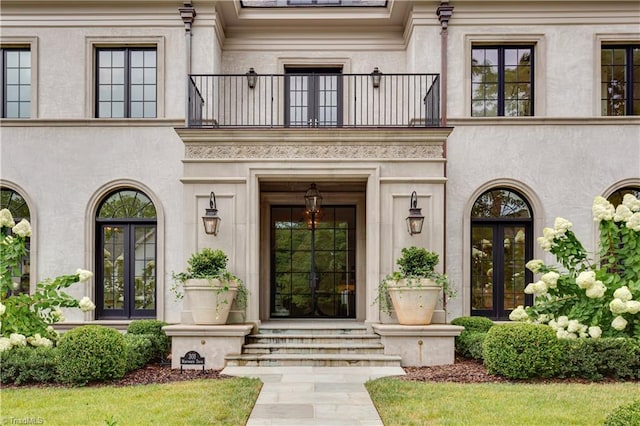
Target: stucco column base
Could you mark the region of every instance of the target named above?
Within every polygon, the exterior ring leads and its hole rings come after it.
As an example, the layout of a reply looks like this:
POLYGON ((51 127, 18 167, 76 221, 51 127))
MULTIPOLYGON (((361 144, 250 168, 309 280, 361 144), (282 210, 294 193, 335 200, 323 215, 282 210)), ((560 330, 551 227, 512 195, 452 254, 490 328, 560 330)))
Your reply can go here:
POLYGON ((418 325, 381 324, 372 324, 375 333, 379 334, 384 348, 384 355, 399 355, 402 359, 400 364, 404 367, 416 367, 453 364, 455 359, 455 337, 460 335, 464 327, 444 324, 418 325))
MULTIPOLYGON (((205 369, 221 369, 225 367, 225 356, 231 354, 240 354, 247 335, 253 330, 253 324, 231 325, 200 325, 178 324, 163 327, 163 329, 172 340, 171 353, 171 369, 180 369, 180 358, 190 351, 195 351, 205 358, 205 369)), ((184 365, 183 369, 202 369, 202 365, 184 365)))

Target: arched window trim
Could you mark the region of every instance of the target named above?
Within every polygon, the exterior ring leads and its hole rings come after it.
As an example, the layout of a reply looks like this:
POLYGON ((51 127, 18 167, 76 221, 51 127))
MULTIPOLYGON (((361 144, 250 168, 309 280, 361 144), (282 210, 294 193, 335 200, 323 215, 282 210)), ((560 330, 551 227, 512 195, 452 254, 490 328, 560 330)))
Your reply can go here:
MULTIPOLYGON (((102 201, 111 193, 120 189, 134 189, 143 193, 151 200, 156 210, 157 245, 156 250, 156 319, 164 321, 165 315, 165 268, 165 215, 160 199, 151 188, 137 181, 129 179, 119 179, 107 183, 94 192, 87 205, 85 213, 85 246, 89 248, 85 253, 85 263, 92 272, 96 270, 95 254, 96 234, 95 236, 97 212, 102 201)), ((96 301, 96 292, 95 277, 86 283, 86 295, 96 301)), ((85 321, 95 321, 95 311, 85 312, 85 321)), ((101 320, 101 322, 108 323, 112 320, 101 320)))
POLYGON ((20 195, 26 203, 30 215, 29 219, 32 231, 32 235, 30 239, 30 274, 29 281, 30 293, 34 292, 38 281, 37 277, 38 241, 38 227, 37 212, 35 204, 29 195, 28 191, 13 182, 2 179, 0 179, 0 187, 12 190, 20 195))

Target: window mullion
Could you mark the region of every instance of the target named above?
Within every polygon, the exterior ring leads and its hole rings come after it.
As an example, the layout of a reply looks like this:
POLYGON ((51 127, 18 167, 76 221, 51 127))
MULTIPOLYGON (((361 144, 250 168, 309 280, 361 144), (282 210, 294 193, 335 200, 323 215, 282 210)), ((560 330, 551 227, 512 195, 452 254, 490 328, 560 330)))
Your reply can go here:
POLYGON ((497 105, 498 110, 497 115, 500 116, 505 116, 505 111, 504 109, 505 105, 505 62, 504 58, 505 52, 505 48, 501 46, 498 50, 498 107, 497 105))
POLYGON ((125 114, 125 118, 131 118, 130 95, 130 81, 131 67, 130 62, 131 48, 124 48, 124 100, 125 104, 124 106, 125 114))

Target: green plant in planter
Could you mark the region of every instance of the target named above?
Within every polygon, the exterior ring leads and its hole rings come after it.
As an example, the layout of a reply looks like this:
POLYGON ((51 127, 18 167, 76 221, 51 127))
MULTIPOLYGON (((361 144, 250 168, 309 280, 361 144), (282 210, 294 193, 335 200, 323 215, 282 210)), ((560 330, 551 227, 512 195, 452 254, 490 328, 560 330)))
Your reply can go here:
POLYGON ((383 312, 390 314, 392 310, 392 306, 388 290, 391 287, 397 286, 398 281, 406 279, 406 287, 420 288, 424 286, 422 279, 428 279, 442 288, 445 295, 450 298, 455 297, 456 293, 450 286, 449 280, 446 274, 435 271, 435 268, 439 262, 439 254, 429 251, 421 247, 412 246, 403 248, 401 252, 402 256, 396 261, 400 271, 395 271, 384 278, 380 283, 378 287, 378 294, 375 300, 379 305, 383 312))
POLYGON ((227 270, 228 257, 222 250, 218 249, 214 250, 209 248, 204 248, 199 252, 193 253, 188 260, 188 266, 185 272, 175 273, 172 276, 174 280, 174 284, 171 288, 177 299, 183 299, 183 284, 190 279, 208 279, 212 285, 214 279, 218 279, 223 285, 217 290, 218 294, 229 291, 230 287, 236 287, 237 291, 235 299, 237 307, 242 310, 246 309, 247 299, 248 292, 242 280, 232 273, 227 270))

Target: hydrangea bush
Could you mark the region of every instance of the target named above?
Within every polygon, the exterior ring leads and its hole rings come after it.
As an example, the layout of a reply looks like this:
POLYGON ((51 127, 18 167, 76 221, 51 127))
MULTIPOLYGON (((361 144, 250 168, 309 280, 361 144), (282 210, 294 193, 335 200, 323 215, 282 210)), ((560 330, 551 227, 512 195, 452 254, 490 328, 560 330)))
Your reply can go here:
POLYGON ((60 276, 54 279, 47 279, 37 284, 34 294, 21 294, 13 291, 19 287, 19 283, 14 283, 14 277, 20 276, 20 265, 22 257, 27 255, 26 239, 31 236, 31 227, 28 221, 23 219, 17 225, 8 209, 1 209, 0 214, 0 352, 15 347, 30 345, 36 347, 52 347, 58 335, 51 325, 64 320, 62 308, 79 308, 83 311, 91 311, 96 307, 89 298, 85 297, 79 301, 67 294, 63 290, 78 282, 84 282, 92 277, 92 272, 78 269, 75 274, 60 276))
POLYGON ((525 293, 534 294, 534 305, 526 308, 520 306, 511 313, 510 320, 549 324, 559 338, 640 337, 640 200, 630 194, 626 194, 617 209, 607 200, 599 196, 595 198, 592 209, 594 221, 599 222, 599 250, 595 260, 589 258, 588 254, 571 229, 572 223, 562 218, 556 218, 553 228, 545 228, 538 242, 543 249, 553 254, 560 265, 547 265, 535 258, 525 265, 535 274, 539 274, 541 279, 526 286, 525 293))

